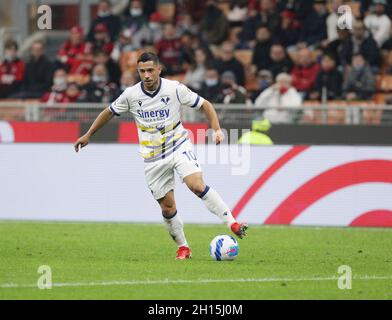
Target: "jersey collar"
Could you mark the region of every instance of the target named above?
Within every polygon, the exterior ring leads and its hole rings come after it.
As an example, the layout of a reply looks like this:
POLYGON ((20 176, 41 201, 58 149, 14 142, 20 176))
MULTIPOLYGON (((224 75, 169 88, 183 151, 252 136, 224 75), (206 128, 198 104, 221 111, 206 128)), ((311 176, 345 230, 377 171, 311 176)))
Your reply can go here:
POLYGON ((152 98, 156 96, 160 90, 162 84, 162 80, 163 79, 159 78, 159 85, 157 89, 152 93, 149 93, 149 92, 145 90, 143 81, 141 81, 141 88, 143 92, 143 93, 152 98))

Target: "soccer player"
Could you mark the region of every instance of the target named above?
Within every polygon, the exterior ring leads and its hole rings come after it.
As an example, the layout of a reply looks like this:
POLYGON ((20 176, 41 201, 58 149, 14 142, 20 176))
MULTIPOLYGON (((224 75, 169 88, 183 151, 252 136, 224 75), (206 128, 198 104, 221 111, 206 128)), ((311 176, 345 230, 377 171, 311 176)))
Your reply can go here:
POLYGON ((107 108, 100 113, 87 132, 75 142, 74 147, 76 152, 87 145, 94 134, 115 116, 128 112, 134 117, 138 130, 140 151, 145 163, 145 177, 152 194, 161 206, 164 223, 178 247, 176 259, 187 259, 191 257, 191 252, 184 233, 182 220, 177 212, 174 194, 174 172, 176 172, 189 189, 202 200, 210 212, 216 215, 240 238, 246 235, 247 224, 237 222, 226 204, 215 190, 204 183, 200 166, 193 151, 193 147, 180 120, 180 109, 182 105, 195 109, 202 108, 214 131, 213 138, 214 143, 218 144, 222 142, 224 138, 216 112, 211 103, 196 94, 179 82, 165 79, 160 77, 161 67, 158 57, 154 53, 146 52, 139 57, 137 64, 138 72, 142 81, 133 86, 128 88, 107 108))

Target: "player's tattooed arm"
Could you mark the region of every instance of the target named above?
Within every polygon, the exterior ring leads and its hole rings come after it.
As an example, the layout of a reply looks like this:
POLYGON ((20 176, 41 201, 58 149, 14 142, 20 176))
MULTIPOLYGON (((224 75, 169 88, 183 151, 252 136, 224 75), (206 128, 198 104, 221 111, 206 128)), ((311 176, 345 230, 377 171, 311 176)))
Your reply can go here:
POLYGON ((220 144, 224 139, 224 135, 222 131, 219 123, 219 119, 215 110, 213 106, 208 100, 204 100, 204 101, 201 107, 203 110, 209 122, 211 127, 214 131, 213 136, 213 140, 215 144, 220 144))
POLYGON ((112 119, 114 115, 113 114, 109 109, 110 108, 106 108, 99 114, 87 132, 87 133, 82 136, 75 142, 74 147, 76 152, 78 152, 80 148, 87 146, 91 138, 95 132, 96 132, 112 119))

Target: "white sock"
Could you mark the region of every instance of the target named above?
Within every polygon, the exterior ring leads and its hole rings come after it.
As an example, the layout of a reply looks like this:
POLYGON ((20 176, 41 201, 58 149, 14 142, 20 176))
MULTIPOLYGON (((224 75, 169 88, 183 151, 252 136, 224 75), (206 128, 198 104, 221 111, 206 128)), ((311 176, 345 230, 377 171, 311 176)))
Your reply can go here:
POLYGON ((188 248, 188 244, 186 240, 183 228, 183 222, 181 218, 179 216, 176 211, 173 217, 169 218, 166 218, 163 214, 163 219, 166 227, 169 233, 178 246, 178 247, 183 246, 187 246, 188 248))
POLYGON ((198 196, 202 199, 208 210, 217 216, 229 227, 230 227, 232 223, 236 222, 236 221, 232 214, 230 210, 219 194, 213 189, 208 186, 207 185, 203 193, 198 196))

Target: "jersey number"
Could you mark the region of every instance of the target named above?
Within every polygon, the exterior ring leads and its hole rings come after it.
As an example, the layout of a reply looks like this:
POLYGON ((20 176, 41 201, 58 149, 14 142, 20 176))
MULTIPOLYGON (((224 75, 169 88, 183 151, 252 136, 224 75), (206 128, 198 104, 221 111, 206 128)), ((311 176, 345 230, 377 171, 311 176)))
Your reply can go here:
POLYGON ((197 159, 195 153, 193 151, 189 150, 190 151, 184 151, 183 154, 187 157, 189 161, 194 160, 196 160, 197 159))

